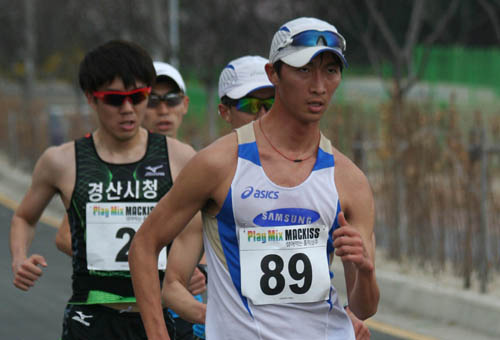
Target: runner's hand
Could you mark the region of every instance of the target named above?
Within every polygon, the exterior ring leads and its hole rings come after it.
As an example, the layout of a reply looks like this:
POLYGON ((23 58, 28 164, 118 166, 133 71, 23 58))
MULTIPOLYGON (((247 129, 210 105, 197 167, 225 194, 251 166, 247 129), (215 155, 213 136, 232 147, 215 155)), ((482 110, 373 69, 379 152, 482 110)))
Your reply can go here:
POLYGON ((355 339, 358 340, 370 340, 370 338, 371 334, 369 329, 362 321, 358 319, 356 323, 353 322, 353 325, 355 333, 355 339))
POLYGON ((368 253, 364 245, 363 240, 358 230, 349 224, 346 220, 343 212, 340 212, 338 216, 339 227, 333 233, 333 244, 336 249, 335 251, 335 255, 339 256, 343 262, 347 261, 353 263, 359 270, 368 271, 373 271, 374 267, 373 262, 368 253))
POLYGON ((364 324, 364 322, 357 318, 347 306, 345 309, 353 325, 356 340, 370 340, 370 336, 371 336, 369 328, 364 324))
POLYGON ((188 288, 192 295, 197 295, 202 293, 206 291, 206 279, 204 274, 197 268, 196 267, 191 278, 188 288))
POLYGON ((28 258, 21 263, 17 265, 13 265, 14 280, 13 283, 16 287, 24 291, 28 291, 34 285, 36 280, 44 273, 40 267, 47 267, 47 264, 43 256, 37 254, 33 254, 28 258))

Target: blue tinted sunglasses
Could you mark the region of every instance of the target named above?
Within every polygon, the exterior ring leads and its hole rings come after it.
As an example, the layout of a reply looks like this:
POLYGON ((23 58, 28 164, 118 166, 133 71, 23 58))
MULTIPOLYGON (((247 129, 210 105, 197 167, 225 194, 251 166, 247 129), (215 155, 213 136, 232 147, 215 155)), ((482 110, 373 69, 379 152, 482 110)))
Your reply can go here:
POLYGON ((321 39, 325 45, 329 47, 338 48, 343 52, 346 48, 345 39, 341 36, 331 31, 326 31, 308 30, 303 32, 299 33, 292 37, 292 46, 310 46, 308 47, 317 46, 321 39))

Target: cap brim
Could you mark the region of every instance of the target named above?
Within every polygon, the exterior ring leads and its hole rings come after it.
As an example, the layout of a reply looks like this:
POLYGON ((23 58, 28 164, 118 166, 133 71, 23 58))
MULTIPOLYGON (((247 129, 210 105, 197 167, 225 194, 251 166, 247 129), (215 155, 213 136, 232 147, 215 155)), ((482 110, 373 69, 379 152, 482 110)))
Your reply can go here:
POLYGON ((264 84, 261 82, 253 82, 251 83, 245 83, 245 85, 240 86, 233 89, 226 93, 226 97, 227 96, 232 99, 237 99, 241 98, 254 91, 259 90, 265 88, 271 88, 275 87, 271 84, 264 84))
POLYGON ((343 67, 347 68, 348 64, 344 56, 338 49, 330 47, 320 46, 314 46, 312 47, 307 47, 281 58, 280 59, 287 64, 294 67, 301 67, 305 65, 310 62, 313 58, 321 53, 326 52, 331 52, 338 56, 341 60, 343 64, 343 67))

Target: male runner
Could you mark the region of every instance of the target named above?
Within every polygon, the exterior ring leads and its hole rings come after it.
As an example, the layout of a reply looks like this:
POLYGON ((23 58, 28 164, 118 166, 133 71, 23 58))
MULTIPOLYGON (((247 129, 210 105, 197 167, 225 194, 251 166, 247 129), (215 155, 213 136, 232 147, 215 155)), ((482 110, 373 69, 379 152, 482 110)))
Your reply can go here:
MULTIPOLYGON (((177 133, 182 121, 184 115, 188 113, 189 98, 186 94, 186 87, 183 79, 178 70, 166 63, 157 61, 153 63, 156 73, 156 81, 152 87, 151 92, 148 98, 148 103, 142 126, 149 131, 165 135, 173 138, 177 138, 177 133)), ((67 215, 66 215, 56 235, 55 243, 59 250, 71 256, 71 234, 67 215)), ((173 315, 175 323, 175 340, 191 340, 193 337, 193 324, 180 318, 174 313, 173 315)), ((199 269, 195 268, 190 281, 189 290, 193 295, 198 295, 204 292, 206 289, 205 277, 199 269)))
MULTIPOLYGON (((136 296, 149 339, 169 339, 161 316, 160 291, 155 268, 159 249, 173 239, 198 210, 202 209, 204 222, 203 237, 209 272, 207 306, 185 300, 188 307, 181 316, 202 322, 206 318, 206 339, 354 339, 353 327, 343 307, 339 305, 335 288, 331 285, 329 267, 334 254, 340 257, 344 265, 349 305, 356 317, 366 319, 376 312, 379 296, 375 275, 373 242, 374 205, 372 193, 365 175, 320 133, 319 122, 341 80, 342 68, 347 65, 344 55, 345 41, 333 25, 314 18, 299 18, 284 24, 273 37, 266 73, 275 87, 275 102, 269 113, 257 121, 221 138, 197 154, 181 172, 174 186, 148 218, 132 242, 129 259, 136 296)), ((196 228, 187 227, 180 236, 198 243, 196 228)), ((191 265, 193 260, 185 259, 191 265)))
MULTIPOLYGON (((142 126, 149 131, 162 134, 173 138, 177 138, 177 132, 182 122, 183 116, 187 113, 189 104, 189 98, 186 94, 186 88, 183 79, 178 70, 166 63, 157 61, 153 63, 156 74, 156 80, 149 95, 147 109, 142 122, 142 126)), ((56 235, 55 243, 59 250, 72 257, 71 244, 71 235, 66 214, 56 235)))
MULTIPOLYGON (((265 71, 265 66, 269 60, 259 56, 244 56, 231 61, 222 71, 219 78, 219 94, 220 102, 218 106, 221 117, 229 123, 232 129, 236 129, 258 119, 268 112, 274 102, 274 86, 269 80, 265 71)), ((182 273, 175 273, 171 269, 167 270, 165 286, 162 292, 165 302, 182 309, 184 305, 179 297, 185 294, 186 289, 180 282, 186 282, 192 269, 182 265, 185 256, 170 256, 169 263, 175 267, 184 269, 182 273), (180 261, 180 266, 177 266, 176 261, 180 261)), ((347 305, 346 310, 353 324, 357 340, 369 340, 370 332, 367 326, 352 313, 347 305)), ((199 331, 198 336, 204 333, 204 327, 195 326, 195 333, 199 331)))
MULTIPOLYGON (((191 147, 171 138, 149 132, 140 126, 148 104, 147 99, 155 79, 155 71, 150 56, 138 45, 122 41, 110 41, 90 51, 80 65, 79 82, 88 102, 97 115, 99 123, 97 130, 81 139, 47 149, 37 162, 32 177, 32 184, 12 218, 10 245, 15 286, 26 291, 33 286, 47 264, 42 255, 36 254, 28 255, 29 247, 34 236, 36 224, 43 210, 54 194, 59 193, 69 215, 73 264, 73 294, 65 311, 62 339, 145 339, 145 332, 135 302, 127 260, 128 247, 137 229, 162 196, 168 191, 180 170, 195 153, 191 147)), ((173 332, 174 327, 166 309, 160 311, 165 318, 167 328, 173 332)), ((164 269, 166 256, 162 249, 158 269, 164 269)))
MULTIPOLYGON (((265 72, 265 64, 269 61, 259 56, 244 56, 229 62, 227 66, 223 69, 219 78, 219 97, 221 101, 219 104, 219 111, 223 119, 227 121, 233 130, 258 119, 268 112, 274 102, 274 87, 269 81, 265 72)), ((368 327, 351 312, 348 306, 344 306, 353 324, 356 336, 356 340, 370 340, 370 331, 368 327)), ((165 289, 163 295, 168 294, 169 290, 165 289)), ((170 295, 175 299, 175 293, 170 295)), ((167 281, 169 276, 167 272, 167 281)))
POLYGON ((267 60, 259 56, 244 56, 231 61, 228 64, 222 71, 219 78, 218 91, 220 102, 218 106, 219 112, 222 118, 229 123, 232 129, 238 128, 250 122, 259 118, 269 110, 274 102, 274 87, 267 77, 264 68, 267 60))
MULTIPOLYGON (((145 128, 151 131, 163 134, 173 138, 177 138, 177 133, 184 116, 188 112, 189 98, 186 94, 186 87, 183 79, 179 71, 167 63, 161 62, 154 62, 157 78, 151 94, 149 98, 148 107, 143 124, 145 128)), ((194 272, 192 267, 190 271, 191 278, 189 282, 189 292, 201 301, 201 295, 206 289, 206 278, 199 269, 195 267, 194 272)), ((175 340, 193 340, 193 324, 181 318, 175 312, 173 315, 175 322, 176 333, 175 340)), ((192 249, 182 249, 182 254, 192 249)))

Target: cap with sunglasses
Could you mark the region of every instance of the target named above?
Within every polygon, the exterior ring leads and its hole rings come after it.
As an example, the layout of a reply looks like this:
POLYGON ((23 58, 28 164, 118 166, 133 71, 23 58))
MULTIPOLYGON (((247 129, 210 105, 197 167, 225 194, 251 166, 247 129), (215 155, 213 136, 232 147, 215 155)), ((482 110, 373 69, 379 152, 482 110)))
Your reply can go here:
POLYGON ((305 65, 318 54, 326 51, 330 51, 336 54, 340 59, 344 67, 348 66, 344 53, 346 49, 346 42, 343 36, 338 33, 336 27, 324 21, 314 18, 302 17, 290 21, 284 24, 275 34, 273 38, 270 51, 269 62, 274 63, 279 60, 293 67, 300 67, 305 65))
POLYGON ((170 78, 177 84, 179 88, 182 92, 186 93, 186 87, 182 77, 178 70, 169 64, 164 62, 155 61, 153 64, 155 69, 157 78, 163 76, 169 77, 170 78))
POLYGON ((226 96, 232 99, 239 99, 254 91, 264 88, 272 88, 273 84, 269 80, 265 71, 265 66, 268 61, 264 58, 259 56, 243 56, 228 63, 221 73, 219 79, 219 88, 218 90, 219 98, 226 96))

